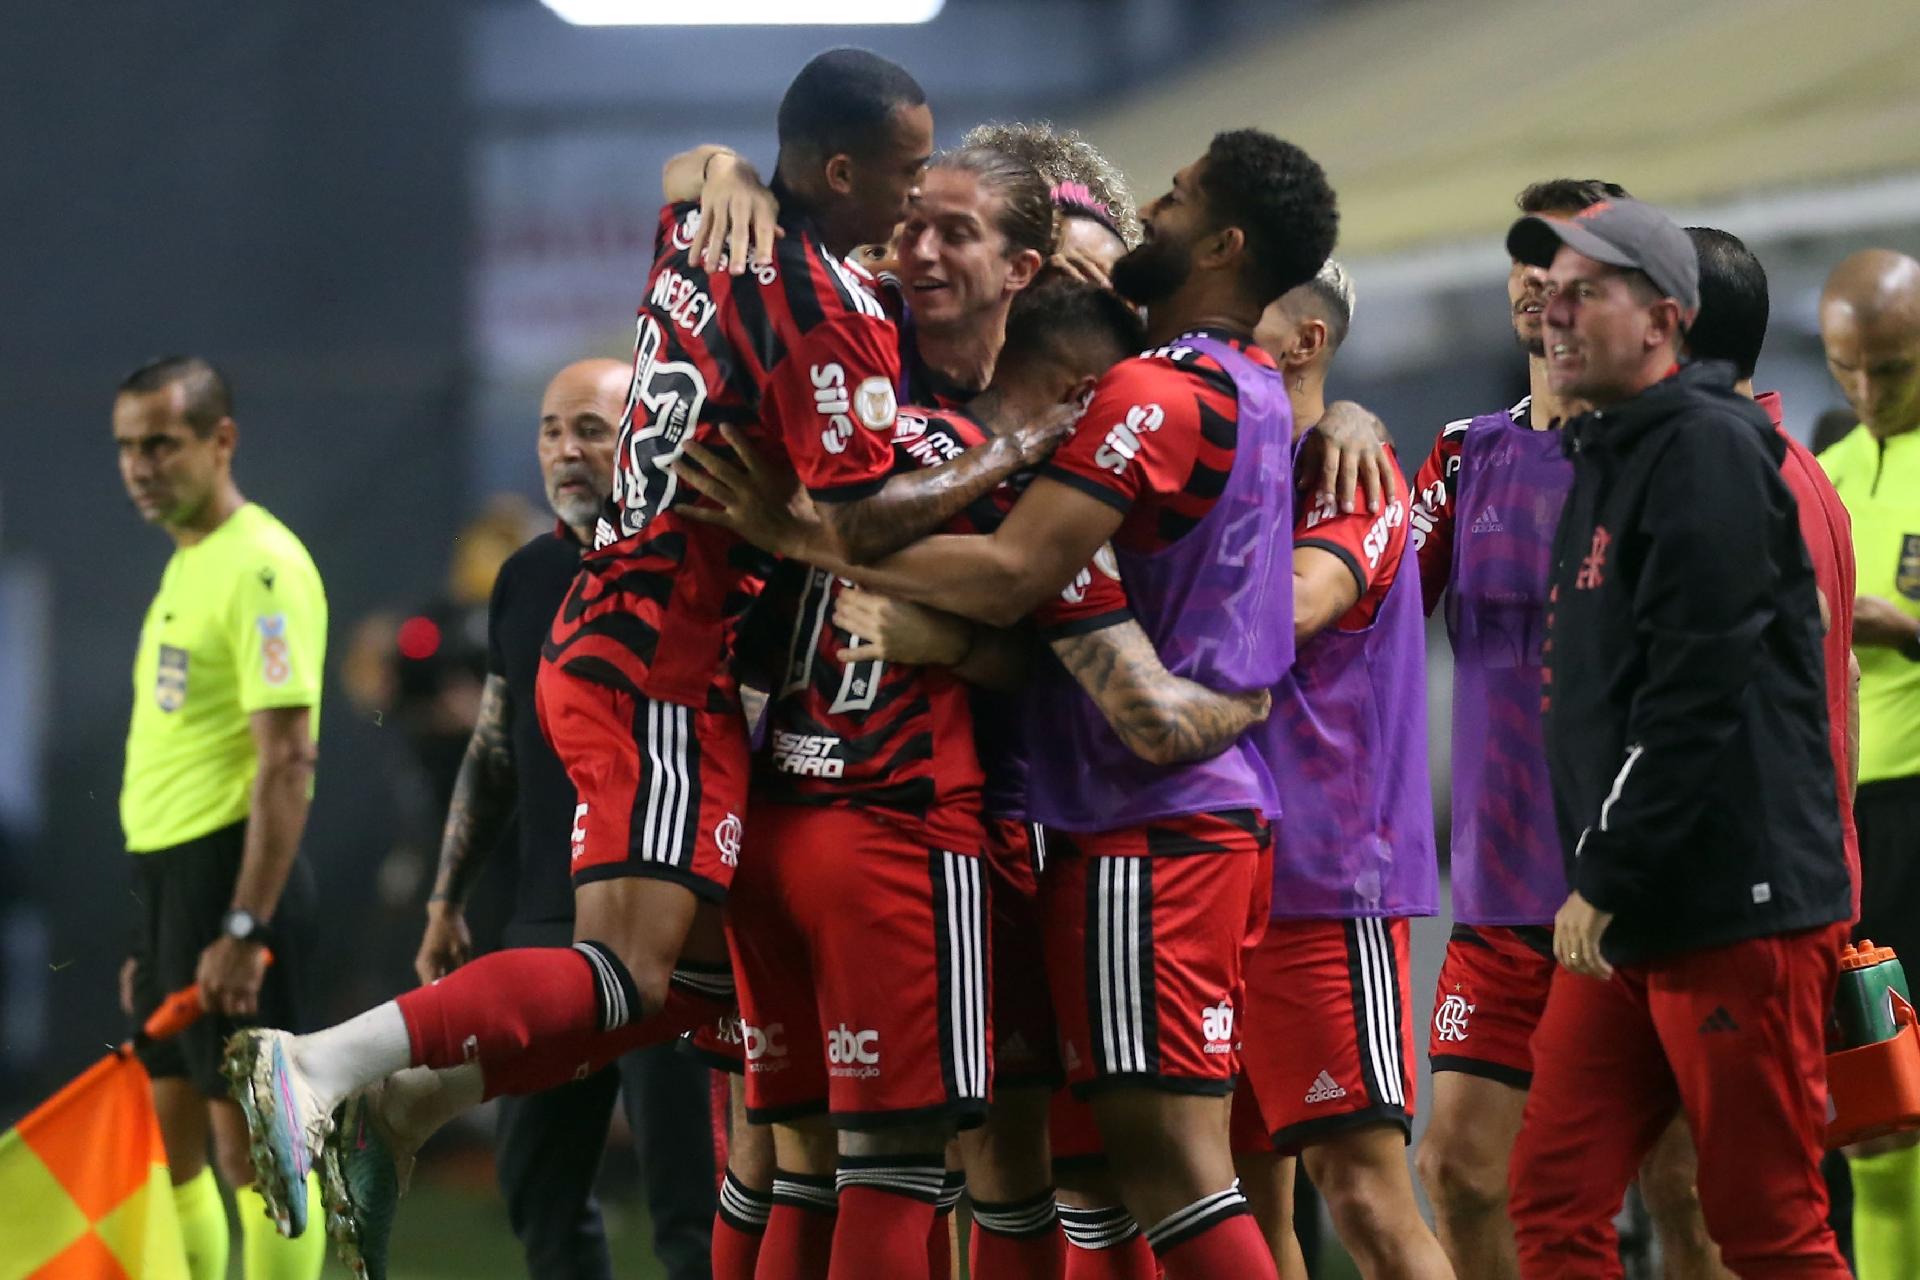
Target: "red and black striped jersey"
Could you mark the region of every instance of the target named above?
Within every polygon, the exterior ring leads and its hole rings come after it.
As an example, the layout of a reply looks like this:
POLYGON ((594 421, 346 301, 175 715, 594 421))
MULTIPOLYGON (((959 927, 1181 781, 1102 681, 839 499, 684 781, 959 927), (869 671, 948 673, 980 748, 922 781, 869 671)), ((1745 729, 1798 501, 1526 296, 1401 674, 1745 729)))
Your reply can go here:
MULTIPOLYGON (((1215 359, 1176 341, 1113 366, 1097 385, 1087 411, 1043 472, 1126 513, 1113 542, 1126 550, 1149 554, 1171 543, 1199 524, 1226 486, 1237 445, 1238 394, 1232 378, 1215 359)), ((1200 332, 1234 347, 1257 364, 1273 369, 1273 359, 1242 335, 1218 330, 1200 332)))
POLYGON ((770 461, 789 466, 817 501, 850 500, 877 491, 890 471, 899 364, 896 333, 869 289, 870 277, 827 252, 804 217, 784 212, 774 263, 737 276, 704 272, 687 251, 700 214, 693 203, 663 208, 657 232, 655 260, 637 316, 633 379, 618 439, 613 493, 591 552, 550 630, 544 654, 570 673, 642 696, 694 706, 728 704, 736 695, 730 668, 738 622, 762 586, 769 561, 732 534, 683 516, 698 494, 679 484, 674 467, 689 439, 724 451, 720 425, 742 428, 770 461))
POLYGON ((1334 623, 1339 630, 1356 631, 1369 627, 1400 571, 1408 541, 1408 488, 1392 445, 1385 445, 1389 465, 1381 512, 1374 514, 1358 504, 1353 512, 1341 512, 1330 496, 1322 500, 1311 491, 1318 468, 1296 468, 1294 550, 1316 548, 1336 556, 1352 573, 1360 593, 1357 602, 1334 623))
MULTIPOLYGON (((755 794, 780 803, 842 804, 866 808, 900 822, 935 847, 963 851, 981 848, 982 761, 976 747, 971 687, 946 668, 909 666, 874 660, 845 663, 837 655, 857 639, 833 623, 833 604, 846 582, 811 566, 786 564, 777 573, 760 605, 769 624, 785 623, 784 654, 772 668, 766 753, 756 762, 755 794)), ((989 430, 963 411, 911 408, 900 411, 892 438, 895 470, 904 472, 941 465, 991 438, 989 430)), ((1096 568, 1081 575, 1035 615, 1042 628, 1091 630, 1129 617, 1122 585, 1111 572, 1096 568)), ((1028 478, 1020 475, 974 503, 944 529, 950 534, 991 533, 1011 508, 1028 478)))

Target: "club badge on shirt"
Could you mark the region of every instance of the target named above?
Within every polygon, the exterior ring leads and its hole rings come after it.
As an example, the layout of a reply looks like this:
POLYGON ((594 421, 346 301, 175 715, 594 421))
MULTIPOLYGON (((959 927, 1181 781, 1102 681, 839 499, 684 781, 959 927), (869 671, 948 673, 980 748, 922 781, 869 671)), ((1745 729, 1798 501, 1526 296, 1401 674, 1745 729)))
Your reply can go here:
POLYGON ((186 649, 163 644, 159 648, 155 693, 156 703, 163 712, 173 713, 183 705, 187 694, 189 655, 186 649))
POLYGON ((268 685, 283 685, 291 675, 288 644, 286 636, 287 625, 285 613, 259 616, 255 621, 261 636, 262 677, 268 685))

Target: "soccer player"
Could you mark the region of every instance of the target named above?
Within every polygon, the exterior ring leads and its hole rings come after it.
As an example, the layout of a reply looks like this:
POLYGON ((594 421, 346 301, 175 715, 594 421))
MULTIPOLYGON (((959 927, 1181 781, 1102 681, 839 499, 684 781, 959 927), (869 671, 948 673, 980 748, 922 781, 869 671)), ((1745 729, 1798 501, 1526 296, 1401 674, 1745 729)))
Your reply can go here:
MULTIPOLYGON (((1819 458, 1850 513, 1859 582, 1851 635, 1860 666, 1859 787, 1856 812, 1862 877, 1859 921, 1855 936, 1893 947, 1911 975, 1920 972, 1920 878, 1920 684, 1920 448, 1920 262, 1890 250, 1867 250, 1844 259, 1830 275, 1821 298, 1820 323, 1829 369, 1860 424, 1819 458)), ((1860 1275, 1867 1280, 1914 1274, 1920 1270, 1920 1150, 1909 1136, 1867 1144, 1848 1153, 1855 1193, 1854 1236, 1860 1275)))
MULTIPOLYGON (((206 1149, 236 1196, 247 1280, 307 1280, 320 1274, 323 1238, 284 1241, 271 1223, 248 1161, 246 1126, 219 1076, 221 1044, 237 1025, 298 1027, 315 911, 312 870, 297 856, 313 783, 328 614, 321 579, 299 539, 267 511, 243 498, 232 473, 239 437, 227 381, 203 359, 178 355, 141 366, 120 383, 111 414, 121 479, 140 517, 165 531, 175 546, 142 627, 134 670, 135 698, 127 741, 121 812, 139 912, 136 947, 123 976, 123 1002, 137 1027, 170 992, 197 981, 211 1015, 178 1036, 143 1049, 174 1187, 190 1273, 197 1280, 227 1275, 230 1229, 206 1149)), ((316 1192, 304 1178, 298 1187, 302 1211, 316 1192)))
MULTIPOLYGON (((566 859, 576 800, 563 766, 541 734, 534 702, 540 649, 550 623, 573 580, 611 488, 616 437, 631 380, 631 368, 623 361, 590 358, 567 365, 548 383, 541 404, 536 447, 546 497, 559 523, 506 559, 494 584, 488 618, 487 671, 476 724, 457 776, 415 971, 424 984, 437 980, 472 958, 464 906, 489 853, 516 827, 518 859, 510 895, 514 913, 503 935, 507 946, 558 946, 570 942, 574 906, 566 859)), ((707 1073, 663 1044, 628 1054, 615 1067, 536 1095, 503 1099, 498 1116, 496 1167, 511 1222, 531 1274, 546 1277, 611 1277, 610 1260, 593 1189, 616 1092, 625 1099, 646 1180, 655 1251, 673 1280, 707 1277, 715 1205, 711 1177, 700 1159, 709 1142, 707 1073)), ((362 1102, 374 1109, 386 1091, 376 1087, 349 1103, 347 1127, 359 1122, 362 1102)))
POLYGON ((1615 198, 1566 219, 1523 217, 1508 235, 1512 256, 1548 271, 1545 336, 1551 385, 1594 406, 1570 425, 1575 476, 1554 542, 1543 685, 1544 737, 1572 893, 1555 918, 1556 972, 1535 1038, 1535 1075, 1513 1161, 1510 1198, 1523 1275, 1547 1277, 1619 1275, 1612 1217, 1641 1160, 1680 1111, 1697 1141, 1703 1214, 1734 1273, 1843 1277, 1819 1170, 1827 1105, 1822 1036, 1851 898, 1827 734, 1818 595, 1791 493, 1779 474, 1785 450, 1763 411, 1733 390, 1733 368, 1713 360, 1677 368, 1683 332, 1699 310, 1698 261, 1688 236, 1653 207, 1615 198))
POLYGON ((974 127, 963 137, 963 145, 988 146, 1027 161, 1053 185, 1052 196, 1060 217, 1058 244, 1052 262, 1076 278, 1107 286, 1112 264, 1140 239, 1139 221, 1125 176, 1076 130, 1061 131, 1044 122, 996 122, 974 127))
MULTIPOLYGON (((1271 741, 1269 758, 1279 761, 1281 819, 1274 828, 1271 921, 1248 961, 1239 1088, 1234 1103, 1236 1165, 1281 1270, 1303 1275, 1291 1223, 1293 1158, 1302 1159, 1363 1277, 1452 1277, 1447 1259, 1420 1215, 1406 1158, 1414 1101, 1410 974, 1410 918, 1436 911, 1438 890, 1426 748, 1424 621, 1415 566, 1400 572, 1407 541, 1407 490, 1395 467, 1382 513, 1340 513, 1329 505, 1302 502, 1295 512, 1293 536, 1295 662, 1276 692, 1274 715, 1254 733, 1271 741)), ((1326 373, 1353 320, 1354 289, 1347 271, 1331 259, 1314 279, 1270 305, 1255 336, 1286 378, 1296 437, 1322 416, 1326 373)))
MULTIPOLYGON (((780 454, 823 513, 835 547, 853 560, 872 559, 942 521, 1049 451, 1072 417, 1065 411, 932 471, 889 477, 897 368, 894 331, 844 256, 859 244, 885 237, 902 216, 931 149, 932 118, 918 84, 900 67, 861 50, 831 50, 809 62, 782 98, 777 179, 785 232, 773 263, 739 274, 705 271, 689 253, 698 207, 673 205, 662 211, 654 266, 639 314, 634 369, 609 510, 545 644, 536 698, 542 725, 578 791, 571 846, 576 909, 573 947, 499 951, 336 1027, 305 1037, 252 1033, 231 1045, 228 1074, 247 1114, 264 1194, 288 1198, 335 1127, 334 1110, 356 1090, 415 1065, 438 1073, 433 1105, 414 1113, 425 1126, 487 1095, 536 1092, 719 1016, 733 1001, 719 906, 740 855, 749 749, 730 657, 738 620, 759 589, 764 559, 726 533, 686 522, 692 499, 672 468, 687 440, 736 422, 780 454)), ((348 1199, 339 1151, 322 1168, 331 1225, 350 1238, 366 1209, 348 1199)))
MULTIPOLYGON (((1514 259, 1507 288, 1515 336, 1527 359, 1529 395, 1507 410, 1458 421, 1445 427, 1415 480, 1410 530, 1429 612, 1446 596, 1445 618, 1453 651, 1451 892, 1455 924, 1437 986, 1428 1055, 1434 1073, 1432 1114, 1415 1162, 1436 1212, 1438 1235, 1458 1275, 1511 1280, 1519 1271, 1506 1210, 1508 1164, 1534 1070, 1530 1043, 1553 975, 1550 923, 1566 892, 1538 712, 1550 543, 1572 475, 1557 429, 1586 406, 1563 398, 1549 382, 1541 316, 1547 301, 1545 273, 1514 259)), ((1516 199, 1521 213, 1564 217, 1626 192, 1599 180, 1558 179, 1530 185, 1516 199)))
MULTIPOLYGON (((1292 660, 1288 417, 1278 374, 1249 338, 1267 304, 1315 274, 1333 246, 1335 199, 1318 165, 1297 148, 1253 129, 1224 133, 1143 214, 1145 243, 1114 265, 1115 288, 1148 308, 1148 340, 1160 346, 1108 372, 1070 440, 991 536, 932 537, 850 574, 876 588, 993 624, 1012 624, 1062 588, 1111 539, 1135 614, 1172 672, 1226 692, 1273 688, 1292 660)), ((1143 1223, 1170 1276, 1273 1276, 1273 1263, 1234 1183, 1225 1112, 1232 1079, 1231 1012, 1241 990, 1241 948, 1265 921, 1266 816, 1276 805, 1266 763, 1247 737, 1205 763, 1154 767, 1133 757, 1083 690, 1058 675, 1035 684, 1029 698, 1050 747, 1034 751, 1031 810, 1061 840, 1042 890, 1049 968, 1068 1079, 1090 1095, 1127 1205, 1143 1223)), ((750 485, 701 518, 729 520, 760 502, 750 485)))

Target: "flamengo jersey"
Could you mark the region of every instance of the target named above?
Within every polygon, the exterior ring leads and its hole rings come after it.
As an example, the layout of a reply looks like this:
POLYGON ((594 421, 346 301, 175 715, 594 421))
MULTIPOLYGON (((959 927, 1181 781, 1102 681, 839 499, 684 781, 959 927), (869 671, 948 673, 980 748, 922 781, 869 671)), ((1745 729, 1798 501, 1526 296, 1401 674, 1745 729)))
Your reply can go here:
MULTIPOLYGON (((846 583, 821 570, 789 562, 778 571, 762 604, 771 617, 790 624, 768 714, 768 751, 756 762, 755 795, 775 803, 856 806, 899 820, 939 848, 970 852, 982 848, 982 763, 975 747, 972 688, 946 668, 899 665, 876 660, 843 663, 837 653, 857 640, 833 622, 833 605, 846 583)), ((991 439, 991 431, 961 410, 913 409, 900 412, 891 438, 896 472, 940 465, 991 439)), ((1127 619, 1126 597, 1106 555, 1035 615, 1043 628, 1084 632, 1127 619)), ((945 528, 949 534, 986 534, 996 528, 1025 486, 1023 475, 978 500, 945 528)), ((1008 763, 989 759, 989 769, 1008 763)))
POLYGON ((638 310, 633 380, 619 436, 612 496, 591 552, 549 632, 544 656, 568 673, 640 696, 692 706, 725 707, 737 697, 729 662, 738 621, 760 590, 768 560, 732 534, 680 515, 699 495, 679 484, 673 468, 690 437, 724 452, 719 425, 742 427, 770 458, 788 463, 816 501, 854 500, 878 490, 891 467, 898 357, 895 332, 868 288, 871 279, 825 250, 804 216, 783 212, 775 262, 737 277, 701 270, 687 251, 700 214, 693 203, 663 209, 646 297, 638 310))

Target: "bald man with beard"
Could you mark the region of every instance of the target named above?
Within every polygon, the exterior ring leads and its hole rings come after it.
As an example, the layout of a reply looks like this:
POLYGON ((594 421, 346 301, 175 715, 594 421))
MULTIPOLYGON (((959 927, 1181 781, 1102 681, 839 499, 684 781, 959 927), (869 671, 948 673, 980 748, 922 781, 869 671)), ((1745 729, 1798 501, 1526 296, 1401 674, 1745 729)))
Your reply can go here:
MULTIPOLYGON (((518 857, 504 946, 566 946, 571 940, 574 907, 568 853, 577 799, 563 767, 542 735, 533 701, 542 640, 577 571, 611 489, 616 437, 633 373, 627 361, 591 358, 570 364, 553 377, 542 399, 536 446, 544 491, 558 523, 505 561, 496 580, 488 612, 488 668, 479 715, 456 782, 415 972, 423 983, 435 981, 471 957, 464 905, 486 857, 503 842, 516 815, 518 857)), ((592 1193, 616 1092, 623 1093, 647 1183, 657 1253, 670 1280, 706 1280, 710 1229, 715 1206, 710 1158, 705 1069, 662 1045, 628 1054, 613 1067, 541 1094, 503 1099, 498 1122, 497 1174, 530 1275, 559 1280, 607 1280, 612 1270, 599 1210, 592 1193)))
MULTIPOLYGON (((1911 974, 1920 977, 1920 429, 1920 262, 1891 250, 1866 250, 1844 259, 1828 279, 1820 303, 1821 332, 1830 371, 1861 423, 1819 457, 1851 516, 1858 587, 1852 639, 1860 667, 1859 787, 1854 807, 1861 854, 1861 918, 1855 936, 1893 947, 1911 974)), ((1860 1280, 1920 1276, 1920 1151, 1910 1134, 1849 1150, 1855 1193, 1855 1246, 1860 1280)))

